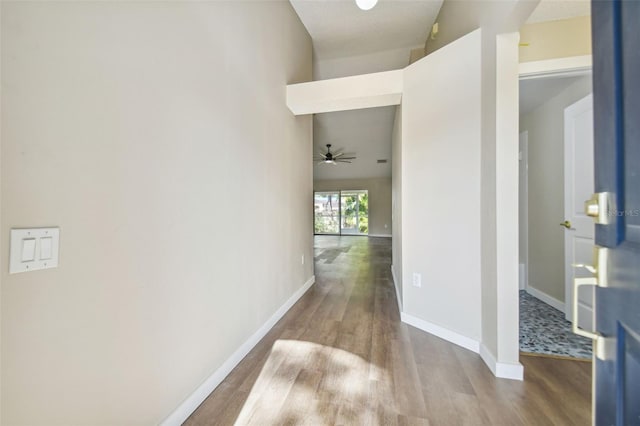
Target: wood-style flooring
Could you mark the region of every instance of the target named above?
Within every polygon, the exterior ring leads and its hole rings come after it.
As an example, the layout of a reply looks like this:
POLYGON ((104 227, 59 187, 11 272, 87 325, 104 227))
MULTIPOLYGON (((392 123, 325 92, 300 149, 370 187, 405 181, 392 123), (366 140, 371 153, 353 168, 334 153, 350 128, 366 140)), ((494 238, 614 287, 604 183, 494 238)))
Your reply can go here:
POLYGON ((407 325, 401 323, 390 273, 391 252, 390 239, 383 238, 318 236, 315 240, 315 265, 316 283, 187 420, 186 425, 298 425, 589 425, 591 421, 591 363, 540 357, 520 357, 525 369, 524 382, 495 378, 478 355, 407 325))

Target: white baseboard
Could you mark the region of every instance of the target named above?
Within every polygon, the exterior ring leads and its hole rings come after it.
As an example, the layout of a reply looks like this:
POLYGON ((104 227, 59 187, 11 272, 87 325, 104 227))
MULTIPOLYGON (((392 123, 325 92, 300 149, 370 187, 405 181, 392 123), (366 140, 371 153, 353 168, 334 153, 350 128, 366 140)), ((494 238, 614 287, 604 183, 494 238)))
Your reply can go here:
POLYGON ((391 266, 391 270, 394 287, 395 288, 398 307, 400 314, 403 310, 402 305, 402 301, 399 290, 399 285, 402 285, 402 283, 398 283, 395 272, 394 267, 393 263, 391 266))
POLYGON ((479 353, 480 346, 480 342, 432 323, 418 318, 404 312, 401 312, 401 320, 405 323, 441 338, 476 353, 479 353))
POLYGON ((561 311, 561 312, 565 312, 565 306, 564 302, 562 302, 535 288, 529 285, 526 287, 526 292, 540 300, 557 309, 561 311))
POLYGON ((493 354, 488 350, 484 344, 480 344, 480 356, 496 377, 523 381, 523 366, 519 363, 501 363, 497 362, 493 354))
POLYGON ((257 331, 234 352, 231 356, 188 397, 160 424, 163 426, 177 426, 182 424, 209 395, 271 329, 287 312, 306 292, 315 283, 315 276, 313 276, 288 299, 257 331))
POLYGON ((368 234, 369 237, 379 237, 390 238, 393 236, 390 234, 368 234))
POLYGON ((406 323, 450 342, 476 353, 479 353, 484 362, 496 377, 517 380, 523 380, 523 366, 519 363, 512 364, 510 363, 499 363, 485 345, 477 341, 444 328, 412 316, 403 312, 401 315, 402 322, 406 323))

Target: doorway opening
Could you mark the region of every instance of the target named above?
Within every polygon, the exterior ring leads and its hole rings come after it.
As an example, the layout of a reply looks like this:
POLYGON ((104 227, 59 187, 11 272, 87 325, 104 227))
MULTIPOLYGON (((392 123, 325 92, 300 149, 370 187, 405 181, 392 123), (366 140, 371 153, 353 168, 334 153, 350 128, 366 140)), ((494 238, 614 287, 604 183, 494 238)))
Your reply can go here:
POLYGON ((368 235, 369 228, 368 225, 369 207, 368 190, 350 190, 348 191, 320 191, 314 192, 314 233, 317 235, 368 235))
MULTIPOLYGON (((520 79, 520 200, 519 204, 520 238, 520 352, 584 359, 591 359, 591 342, 573 333, 571 327, 573 278, 584 272, 575 270, 572 265, 579 263, 590 264, 589 253, 592 246, 593 221, 583 213, 583 200, 588 199, 593 191, 593 137, 591 93, 592 89, 590 68, 580 71, 549 73, 543 77, 520 79)), ((579 306, 586 308, 592 303, 591 289, 584 288, 578 296, 579 306)), ((579 324, 586 328, 591 326, 588 310, 580 313, 579 324)))

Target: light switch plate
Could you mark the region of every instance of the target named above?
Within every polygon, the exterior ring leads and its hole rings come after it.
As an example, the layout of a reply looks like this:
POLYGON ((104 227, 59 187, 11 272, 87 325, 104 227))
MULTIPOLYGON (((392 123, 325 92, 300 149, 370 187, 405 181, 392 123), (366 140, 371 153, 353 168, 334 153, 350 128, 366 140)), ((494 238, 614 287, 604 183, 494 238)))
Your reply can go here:
POLYGON ((59 248, 59 228, 29 228, 25 229, 11 229, 10 256, 10 274, 25 272, 43 269, 54 268, 58 266, 59 248))

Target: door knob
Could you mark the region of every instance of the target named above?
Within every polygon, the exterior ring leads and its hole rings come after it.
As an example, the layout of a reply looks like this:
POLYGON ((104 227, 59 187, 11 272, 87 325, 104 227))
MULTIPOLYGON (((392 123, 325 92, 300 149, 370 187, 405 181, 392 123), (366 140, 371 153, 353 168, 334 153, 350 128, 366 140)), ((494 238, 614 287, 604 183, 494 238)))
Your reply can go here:
POLYGON ((594 286, 598 285, 596 277, 590 277, 588 278, 574 278, 574 282, 572 310, 572 330, 575 334, 592 339, 596 340, 601 336, 596 332, 584 330, 578 327, 578 292, 580 287, 584 285, 594 286))
POLYGON ((593 250, 593 265, 577 263, 573 263, 571 266, 575 268, 583 268, 591 273, 596 275, 597 283, 598 287, 608 287, 608 249, 604 247, 595 246, 593 250))
POLYGON ((566 228, 567 229, 572 229, 571 226, 571 222, 567 220, 566 220, 562 223, 560 223, 560 226, 562 226, 566 228))
POLYGON ((572 331, 576 334, 595 340, 594 352, 597 358, 601 360, 610 360, 616 352, 615 340, 608 337, 605 338, 596 331, 592 331, 584 330, 578 327, 579 308, 578 303, 578 294, 580 286, 592 286, 607 287, 608 249, 604 247, 595 246, 594 249, 594 260, 593 265, 577 264, 573 264, 574 267, 582 267, 595 274, 595 277, 581 278, 574 278, 574 282, 572 306, 572 331))

